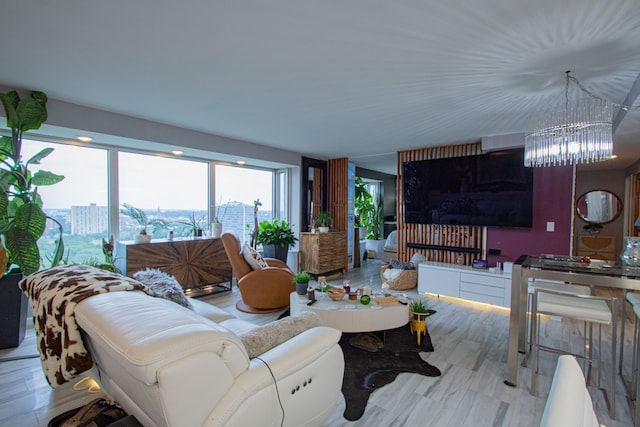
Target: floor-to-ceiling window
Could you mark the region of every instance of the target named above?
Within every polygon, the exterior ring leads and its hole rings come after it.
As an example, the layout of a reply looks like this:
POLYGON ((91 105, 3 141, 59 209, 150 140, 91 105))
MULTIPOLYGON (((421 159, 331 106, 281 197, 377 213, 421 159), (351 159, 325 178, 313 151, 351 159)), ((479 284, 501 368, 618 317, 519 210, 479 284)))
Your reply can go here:
MULTIPOLYGON (((151 155, 143 152, 121 151, 113 147, 79 146, 56 142, 24 140, 23 156, 26 160, 47 146, 55 149, 52 154, 30 169, 34 172, 41 169, 64 175, 65 179, 56 185, 39 187, 46 213, 60 222, 64 227, 65 262, 80 263, 103 259, 102 240, 114 235, 119 240, 131 240, 139 227, 128 217, 119 214, 113 223, 108 214, 116 214, 125 202, 143 210, 151 218, 163 218, 173 230, 176 237, 191 235, 192 230, 189 224, 195 220, 201 225, 205 236, 215 215, 223 224, 223 231, 235 232, 243 241, 248 241, 254 228, 254 202, 259 200, 258 221, 275 217, 287 219, 288 196, 287 171, 218 165, 207 159, 184 159, 177 157, 151 155), (110 177, 109 170, 117 172, 110 177)), ((51 223, 44 236, 38 243, 41 250, 43 267, 48 267, 56 236, 51 223)), ((152 230, 155 238, 167 238, 168 229, 152 230)))
POLYGON ((223 225, 223 232, 232 232, 237 235, 242 243, 250 241, 252 232, 255 228, 254 210, 256 214, 258 223, 263 220, 270 220, 278 215, 274 214, 273 203, 274 172, 270 170, 264 170, 222 165, 215 165, 215 174, 216 216, 223 225))
MULTIPOLYGON (((173 229, 176 237, 193 236, 193 228, 197 225, 204 230, 208 230, 208 162, 188 160, 125 152, 120 152, 118 157, 119 187, 119 205, 128 204, 143 210, 149 218, 162 218, 168 223, 167 227, 157 227, 146 230, 157 238, 167 238, 168 228, 173 229)), ((120 240, 131 240, 138 231, 137 223, 125 215, 120 215, 120 240)))
MULTIPOLYGON (((108 185, 107 162, 108 154, 105 149, 91 148, 30 140, 23 140, 22 155, 25 161, 46 147, 54 148, 53 152, 38 164, 29 166, 32 172, 42 169, 66 176, 64 180, 52 186, 41 186, 38 191, 43 200, 43 207, 46 213, 60 222, 63 226, 63 239, 66 250, 64 255, 70 262, 81 263, 93 258, 101 259, 103 255, 102 250, 102 238, 108 238, 108 185)), ((44 235, 38 242, 44 266, 49 266, 57 234, 57 226, 49 221, 44 235)))

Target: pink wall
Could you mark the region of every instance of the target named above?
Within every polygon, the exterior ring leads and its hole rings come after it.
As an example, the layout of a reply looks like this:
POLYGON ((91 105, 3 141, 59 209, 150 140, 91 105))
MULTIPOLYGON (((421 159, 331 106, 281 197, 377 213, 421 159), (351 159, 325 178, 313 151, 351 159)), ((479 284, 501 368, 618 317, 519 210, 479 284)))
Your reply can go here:
POLYGON ((530 229, 487 228, 486 249, 501 249, 501 255, 487 255, 489 266, 493 266, 496 262, 515 261, 521 254, 538 255, 544 253, 563 255, 570 255, 571 227, 571 214, 573 209, 572 190, 572 167, 553 167, 535 168, 534 173, 533 225, 530 229), (555 222, 555 232, 546 231, 547 222, 555 222))

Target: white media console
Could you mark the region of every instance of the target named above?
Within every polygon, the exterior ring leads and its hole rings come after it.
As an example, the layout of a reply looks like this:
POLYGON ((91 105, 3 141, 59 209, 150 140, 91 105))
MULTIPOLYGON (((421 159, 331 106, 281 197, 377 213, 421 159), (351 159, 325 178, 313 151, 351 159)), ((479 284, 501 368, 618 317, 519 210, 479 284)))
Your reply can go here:
POLYGON ((421 295, 425 292, 507 307, 510 307, 511 291, 511 274, 500 271, 492 272, 487 269, 480 269, 452 264, 428 261, 418 264, 418 290, 421 295))

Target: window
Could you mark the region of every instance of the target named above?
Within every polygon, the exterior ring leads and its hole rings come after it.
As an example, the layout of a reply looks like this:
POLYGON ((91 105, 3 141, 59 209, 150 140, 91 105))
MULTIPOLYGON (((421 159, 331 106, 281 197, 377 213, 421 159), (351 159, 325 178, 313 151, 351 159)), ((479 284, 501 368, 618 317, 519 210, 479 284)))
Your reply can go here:
MULTIPOLYGON (((46 213, 60 222, 63 226, 63 239, 65 247, 65 255, 70 262, 81 263, 91 258, 102 259, 102 238, 108 239, 107 151, 103 149, 91 148, 37 141, 23 139, 22 155, 26 160, 45 148, 54 148, 53 152, 38 165, 31 165, 32 172, 42 169, 66 176, 64 180, 52 186, 41 186, 38 190, 43 199, 43 206, 46 213)), ((38 242, 42 258, 42 265, 48 267, 54 248, 55 240, 58 236, 57 226, 49 221, 44 235, 38 242)))
MULTIPOLYGON (((119 184, 119 200, 121 205, 126 203, 145 211, 149 219, 164 219, 174 230, 176 237, 193 235, 193 228, 187 224, 195 222, 204 229, 208 231, 208 163, 195 161, 124 152, 120 152, 118 156, 119 184)), ((120 231, 119 240, 132 240, 139 227, 132 219, 121 214, 119 222, 120 231)), ((166 238, 168 233, 167 228, 153 229, 146 230, 156 237, 166 238)))
POLYGON ((257 207, 257 222, 264 220, 271 220, 273 216, 273 191, 274 171, 263 170, 221 165, 215 165, 215 179, 216 215, 223 225, 223 232, 232 232, 237 235, 242 243, 251 241, 251 234, 255 228, 254 217, 254 202, 258 200, 261 205, 257 207))

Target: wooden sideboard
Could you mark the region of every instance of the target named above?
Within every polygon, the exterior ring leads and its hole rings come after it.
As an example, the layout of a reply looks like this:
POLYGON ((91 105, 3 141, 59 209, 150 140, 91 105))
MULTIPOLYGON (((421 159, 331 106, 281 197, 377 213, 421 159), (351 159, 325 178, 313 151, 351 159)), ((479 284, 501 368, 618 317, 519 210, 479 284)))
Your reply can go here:
POLYGON ((594 234, 582 234, 578 236, 578 250, 577 255, 582 256, 588 256, 593 259, 610 260, 617 260, 618 256, 616 252, 616 240, 615 236, 594 234))
POLYGON ((119 242, 116 249, 117 266, 128 276, 132 276, 135 272, 149 268, 155 268, 174 276, 181 285, 190 296, 231 290, 232 270, 220 238, 186 238, 173 240, 161 239, 153 240, 149 243, 135 243, 131 241, 119 242))
POLYGON ((342 273, 346 268, 347 234, 345 232, 312 233, 304 232, 300 234, 300 269, 316 276, 336 272, 342 273))

